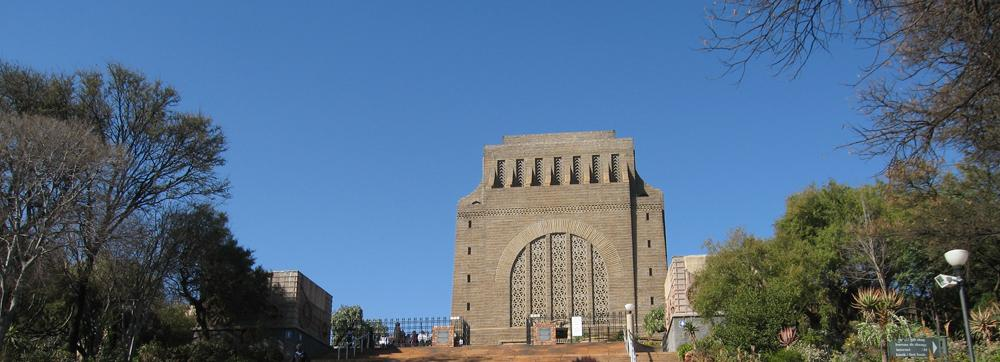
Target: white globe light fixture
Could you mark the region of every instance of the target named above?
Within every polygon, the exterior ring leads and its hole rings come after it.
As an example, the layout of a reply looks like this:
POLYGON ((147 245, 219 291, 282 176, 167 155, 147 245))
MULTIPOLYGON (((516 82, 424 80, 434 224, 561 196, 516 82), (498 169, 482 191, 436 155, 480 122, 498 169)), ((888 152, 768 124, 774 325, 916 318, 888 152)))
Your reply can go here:
POLYGON ((964 266, 968 260, 969 254, 968 250, 958 249, 947 251, 944 256, 949 265, 953 267, 957 267, 964 266))
POLYGON ((635 311, 635 307, 634 304, 628 303, 630 304, 626 304, 625 307, 626 311, 630 312, 630 313, 635 311))
POLYGON ((969 256, 969 251, 961 249, 954 249, 945 253, 944 256, 948 264, 952 266, 959 275, 955 278, 959 287, 959 293, 962 311, 964 331, 966 339, 967 351, 969 357, 972 362, 976 361, 973 347, 972 334, 970 330, 968 306, 966 300, 965 281, 960 277, 961 273, 961 268, 967 263, 969 256))

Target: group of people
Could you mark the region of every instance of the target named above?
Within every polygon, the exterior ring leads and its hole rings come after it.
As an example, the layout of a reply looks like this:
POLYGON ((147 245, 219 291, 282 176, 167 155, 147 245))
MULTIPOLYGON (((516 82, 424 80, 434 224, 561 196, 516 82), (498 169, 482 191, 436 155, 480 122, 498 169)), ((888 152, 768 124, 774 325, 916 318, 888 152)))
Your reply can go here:
POLYGON ((382 336, 379 340, 379 345, 384 347, 385 346, 392 345, 402 347, 425 346, 431 345, 432 339, 431 334, 424 331, 416 332, 418 331, 412 331, 408 334, 397 327, 392 336, 382 336))

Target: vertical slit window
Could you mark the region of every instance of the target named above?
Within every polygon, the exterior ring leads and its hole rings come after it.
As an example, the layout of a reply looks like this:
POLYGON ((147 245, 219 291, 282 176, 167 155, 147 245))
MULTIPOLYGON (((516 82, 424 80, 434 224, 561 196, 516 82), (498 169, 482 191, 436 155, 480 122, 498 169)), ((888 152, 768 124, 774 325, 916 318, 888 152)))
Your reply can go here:
POLYGON ((611 167, 609 179, 610 182, 619 182, 621 178, 619 164, 619 154, 611 154, 611 167))
POLYGON ((517 159, 515 162, 515 167, 514 174, 511 186, 514 187, 519 187, 523 186, 524 164, 524 159, 517 159))
POLYGON ((653 274, 652 268, 649 268, 648 270, 649 276, 652 276, 653 274))
POLYGON ((496 173, 493 188, 501 188, 505 186, 505 160, 497 160, 496 173))
POLYGON ((534 167, 531 185, 534 186, 541 186, 543 178, 542 171, 542 159, 537 157, 534 161, 534 167))
POLYGON ((654 297, 651 296, 650 299, 650 305, 654 305, 654 297))
POLYGON ((471 283, 471 275, 469 274, 467 274, 467 283, 471 283))
POLYGON ((466 310, 469 311, 471 310, 471 305, 470 303, 466 303, 466 310))
POLYGON ((647 248, 651 248, 651 240, 647 240, 647 248))
POLYGON ((472 226, 472 222, 470 219, 468 222, 468 228, 471 228, 472 226))
POLYGON ((562 177, 562 157, 555 157, 553 160, 553 167, 550 185, 560 185, 562 177))
POLYGON ((591 168, 590 183, 600 183, 600 176, 601 172, 600 165, 600 155, 592 155, 592 163, 591 168))
POLYGON ((471 255, 471 247, 468 247, 467 250, 467 255, 471 255))
POLYGON ((645 218, 648 222, 649 218, 649 213, 646 213, 645 216, 645 218))
POLYGON ((572 170, 570 182, 572 184, 579 184, 581 179, 580 168, 580 156, 573 156, 572 161, 572 170))

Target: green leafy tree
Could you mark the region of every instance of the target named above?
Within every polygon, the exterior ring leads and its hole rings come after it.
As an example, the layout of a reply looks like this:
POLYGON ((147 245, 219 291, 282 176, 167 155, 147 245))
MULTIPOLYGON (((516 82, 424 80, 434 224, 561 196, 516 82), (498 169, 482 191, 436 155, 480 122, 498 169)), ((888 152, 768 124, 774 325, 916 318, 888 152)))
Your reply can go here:
POLYGON ((334 335, 334 344, 340 344, 349 334, 359 337, 366 328, 366 323, 363 317, 363 309, 358 305, 340 306, 336 312, 331 316, 331 325, 334 335))
POLYGON ((661 305, 651 310, 644 318, 643 323, 643 327, 649 337, 651 337, 658 333, 665 331, 665 326, 664 317, 665 319, 664 307, 661 305))
POLYGON ((173 291, 193 307, 200 333, 204 339, 211 339, 210 329, 235 326, 247 327, 252 326, 264 320, 271 305, 268 300, 270 293, 269 274, 259 266, 254 267, 255 261, 251 251, 239 246, 228 228, 226 215, 213 209, 208 205, 197 205, 191 210, 167 215, 165 222, 165 238, 171 239, 178 248, 177 266, 169 280, 173 291))
POLYGON ((181 97, 174 88, 117 64, 109 64, 105 71, 81 71, 71 75, 42 73, 6 63, 0 63, 0 111, 14 114, 44 116, 76 123, 91 130, 95 136, 116 153, 115 161, 106 164, 82 193, 80 205, 82 209, 76 216, 71 240, 66 243, 63 276, 71 281, 62 296, 67 299, 66 310, 69 314, 65 335, 67 349, 71 354, 86 358, 96 357, 107 344, 105 331, 117 328, 122 309, 130 301, 97 295, 102 291, 95 286, 95 271, 109 244, 130 237, 129 226, 170 206, 226 195, 228 183, 215 174, 215 169, 224 163, 225 140, 221 131, 208 116, 176 110, 181 97))

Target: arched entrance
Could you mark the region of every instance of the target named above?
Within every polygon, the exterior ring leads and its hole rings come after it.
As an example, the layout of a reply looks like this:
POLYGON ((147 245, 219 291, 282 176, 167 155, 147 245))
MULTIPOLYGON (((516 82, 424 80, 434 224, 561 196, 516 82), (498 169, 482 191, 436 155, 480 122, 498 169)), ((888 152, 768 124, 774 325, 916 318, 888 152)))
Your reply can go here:
POLYGON ((510 269, 509 279, 510 313, 510 327, 524 326, 526 317, 534 313, 546 319, 567 319, 572 315, 600 317, 609 314, 608 279, 608 269, 598 249, 589 241, 583 237, 570 233, 549 233, 533 240, 519 251, 510 269))

